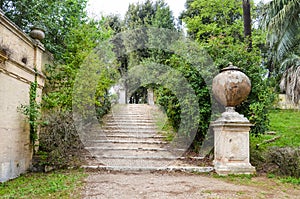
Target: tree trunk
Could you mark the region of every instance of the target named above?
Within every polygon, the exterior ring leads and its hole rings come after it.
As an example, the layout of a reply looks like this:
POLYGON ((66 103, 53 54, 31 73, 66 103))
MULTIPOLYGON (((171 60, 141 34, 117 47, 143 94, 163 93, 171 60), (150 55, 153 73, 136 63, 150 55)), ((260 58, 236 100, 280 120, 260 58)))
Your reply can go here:
POLYGON ((250 51, 252 50, 252 46, 251 29, 251 9, 250 0, 243 0, 243 10, 244 26, 244 34, 246 42, 248 42, 248 51, 250 51))

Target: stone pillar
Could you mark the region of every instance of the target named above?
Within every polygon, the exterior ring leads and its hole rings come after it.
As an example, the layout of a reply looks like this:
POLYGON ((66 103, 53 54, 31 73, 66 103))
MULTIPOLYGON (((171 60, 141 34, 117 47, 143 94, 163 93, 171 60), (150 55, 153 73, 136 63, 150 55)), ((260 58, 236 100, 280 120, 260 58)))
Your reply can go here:
POLYGON ((249 145, 249 133, 251 125, 247 118, 235 111, 234 107, 242 103, 248 96, 251 90, 251 83, 249 79, 241 70, 230 63, 229 67, 222 69, 220 74, 219 74, 214 78, 212 87, 214 96, 220 103, 226 107, 226 110, 219 119, 212 123, 212 126, 214 130, 214 164, 215 170, 219 175, 236 174, 251 174, 255 173, 255 168, 251 166, 250 162, 249 145))
POLYGON ((122 88, 121 90, 120 88, 118 95, 119 99, 118 100, 119 104, 126 104, 126 90, 122 88))
POLYGON ((251 174, 255 173, 255 168, 251 166, 249 156, 250 158, 249 149, 249 133, 251 125, 247 118, 230 109, 226 109, 228 110, 216 121, 212 125, 214 132, 214 166, 215 170, 219 175, 238 174, 251 174))
POLYGON ((154 104, 154 92, 152 88, 148 88, 147 91, 147 100, 149 105, 153 106, 154 104))

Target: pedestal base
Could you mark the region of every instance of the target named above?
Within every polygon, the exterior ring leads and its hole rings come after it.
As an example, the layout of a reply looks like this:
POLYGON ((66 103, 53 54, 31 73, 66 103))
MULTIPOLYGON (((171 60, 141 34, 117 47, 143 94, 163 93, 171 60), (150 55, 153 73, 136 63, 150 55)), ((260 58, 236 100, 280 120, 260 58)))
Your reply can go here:
POLYGON ((238 175, 243 174, 247 174, 249 175, 257 173, 255 167, 251 166, 251 164, 237 163, 231 163, 223 164, 219 162, 214 162, 214 168, 216 173, 220 175, 226 175, 233 174, 238 175))
POLYGON ((219 175, 238 174, 255 174, 255 169, 249 162, 250 158, 249 149, 249 133, 251 125, 249 121, 242 115, 239 114, 232 109, 227 109, 227 112, 223 113, 221 118, 212 124, 214 131, 214 164, 215 170, 219 175))

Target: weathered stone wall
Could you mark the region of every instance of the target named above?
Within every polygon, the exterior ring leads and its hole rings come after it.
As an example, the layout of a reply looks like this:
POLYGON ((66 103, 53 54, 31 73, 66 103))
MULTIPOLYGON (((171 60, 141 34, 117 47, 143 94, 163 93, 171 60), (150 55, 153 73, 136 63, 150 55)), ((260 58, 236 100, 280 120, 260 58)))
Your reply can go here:
POLYGON ((289 100, 285 94, 281 94, 279 95, 278 108, 283 109, 300 109, 300 106, 297 106, 295 105, 290 101, 289 100))
POLYGON ((29 94, 30 84, 34 81, 35 73, 35 66, 39 74, 37 79, 39 86, 38 91, 40 100, 45 77, 42 74, 42 60, 44 49, 41 43, 32 39, 24 33, 4 16, 2 12, 0 12, 0 150, 0 182, 2 182, 16 177, 27 170, 30 165, 32 157, 32 149, 30 145, 29 130, 29 126, 25 119, 25 116, 18 111, 18 107, 29 104, 29 94))

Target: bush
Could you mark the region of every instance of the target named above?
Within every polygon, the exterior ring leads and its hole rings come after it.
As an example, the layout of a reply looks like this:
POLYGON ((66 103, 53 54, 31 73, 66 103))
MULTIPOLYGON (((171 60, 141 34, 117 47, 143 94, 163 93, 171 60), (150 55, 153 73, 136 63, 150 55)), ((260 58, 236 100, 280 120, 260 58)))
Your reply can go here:
POLYGON ((300 178, 300 148, 284 147, 285 148, 275 147, 271 147, 268 151, 267 156, 266 156, 268 164, 272 166, 272 168, 273 168, 271 172, 278 175, 296 177, 296 178, 300 178))
POLYGON ((84 148, 76 129, 72 116, 72 112, 65 112, 57 111, 52 113, 48 113, 44 116, 44 120, 47 121, 47 125, 45 125, 41 128, 39 141, 39 145, 40 145, 38 154, 40 155, 40 160, 39 164, 43 166, 50 166, 54 168, 61 168, 76 167, 80 166, 83 160, 82 155, 84 148))
POLYGON ((257 149, 251 148, 251 161, 252 165, 256 167, 257 171, 261 173, 266 173, 273 174, 281 176, 288 176, 298 178, 300 177, 300 148, 284 147, 270 147, 265 149, 261 148, 257 149))

